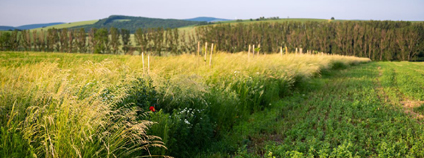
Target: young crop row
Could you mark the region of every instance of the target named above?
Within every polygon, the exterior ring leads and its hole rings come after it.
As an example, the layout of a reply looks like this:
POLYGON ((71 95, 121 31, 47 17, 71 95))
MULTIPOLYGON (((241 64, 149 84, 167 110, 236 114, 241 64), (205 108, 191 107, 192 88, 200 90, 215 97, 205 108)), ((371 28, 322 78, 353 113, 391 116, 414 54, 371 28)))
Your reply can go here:
POLYGON ((419 118, 423 118, 424 112, 422 109, 424 108, 424 78, 423 80, 424 72, 422 69, 423 63, 414 63, 398 62, 396 63, 380 63, 384 69, 382 69, 382 75, 383 87, 385 92, 388 96, 387 97, 391 102, 403 107, 406 113, 412 114, 412 116, 419 118))
MULTIPOLYGON (((240 147, 235 157, 423 157, 424 129, 420 119, 409 113, 402 103, 407 98, 413 98, 418 93, 422 94, 424 92, 407 93, 403 90, 412 91, 411 85, 422 88, 421 79, 413 80, 414 76, 419 76, 423 74, 410 72, 419 71, 422 64, 402 62, 398 63, 374 63, 357 66, 345 71, 330 73, 322 78, 314 80, 302 89, 297 91, 291 96, 274 103, 273 108, 253 115, 248 118, 256 121, 242 123, 234 127, 234 132, 228 138, 240 143, 240 147), (398 81, 404 75, 409 75, 411 82, 398 81)), ((225 155, 225 149, 223 153, 212 153, 208 156, 220 156, 225 155)))
POLYGON ((223 134, 253 113, 266 109, 274 101, 291 93, 293 88, 304 80, 319 75, 321 71, 328 70, 334 67, 346 66, 369 61, 368 59, 333 55, 269 55, 250 58, 245 54, 229 54, 219 53, 214 55, 212 67, 207 64, 202 57, 187 55, 168 57, 150 57, 148 62, 143 62, 143 57, 70 54, 23 53, 1 52, 0 57, 1 62, 0 73, 1 88, 0 93, 0 121, 1 125, 0 138, 0 155, 18 157, 30 155, 48 157, 105 157, 109 156, 128 157, 143 155, 167 155, 184 157, 198 153, 222 138, 223 134), (145 67, 143 63, 150 64, 145 67))

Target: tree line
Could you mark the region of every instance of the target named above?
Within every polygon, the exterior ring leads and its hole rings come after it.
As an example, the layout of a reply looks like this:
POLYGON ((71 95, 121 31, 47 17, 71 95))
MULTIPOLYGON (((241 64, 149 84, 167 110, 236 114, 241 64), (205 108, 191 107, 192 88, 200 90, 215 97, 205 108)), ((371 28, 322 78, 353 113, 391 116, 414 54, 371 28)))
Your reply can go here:
POLYGON ((397 21, 368 21, 320 22, 301 22, 290 21, 281 23, 266 23, 268 22, 245 24, 241 23, 209 25, 196 27, 194 31, 187 32, 168 28, 138 28, 132 38, 129 30, 125 29, 109 28, 91 28, 87 34, 85 28, 75 29, 49 29, 45 31, 25 31, 0 32, 0 50, 29 51, 94 53, 111 54, 139 52, 147 52, 153 55, 192 53, 197 51, 198 42, 214 43, 217 51, 234 52, 247 51, 249 45, 256 45, 257 50, 261 53, 272 53, 279 52, 281 47, 287 47, 288 51, 294 52, 299 48, 304 53, 313 53, 322 52, 333 54, 349 55, 369 58, 373 60, 413 60, 424 56, 424 23, 416 23, 397 21))
POLYGON ((29 30, 6 32, 0 33, 0 50, 23 51, 36 51, 47 52, 88 53, 94 52, 95 53, 108 53, 117 54, 121 48, 125 52, 130 46, 130 34, 128 30, 124 29, 111 28, 110 31, 104 28, 100 29, 92 28, 87 35, 84 28, 71 30, 66 28, 60 29, 51 28, 46 31, 43 30, 39 31, 35 30, 31 31, 29 30))
POLYGON ((46 31, 28 30, 19 31, 15 30, 11 32, 0 32, 0 50, 7 51, 29 51, 52 52, 83 53, 108 54, 131 54, 135 51, 148 53, 152 55, 156 55, 160 56, 164 53, 180 54, 184 52, 194 52, 197 48, 197 39, 194 34, 185 33, 185 31, 179 31, 178 29, 150 28, 145 29, 139 28, 136 31, 132 41, 130 31, 126 29, 119 29, 112 27, 110 29, 104 28, 91 28, 87 34, 85 28, 75 29, 59 29, 51 28, 46 31))
POLYGON ((233 52, 248 51, 248 44, 259 46, 262 53, 271 53, 279 52, 280 47, 286 47, 293 52, 298 48, 303 48, 303 54, 307 51, 311 53, 323 52, 333 54, 349 55, 363 57, 367 57, 373 60, 412 60, 418 57, 424 57, 424 23, 415 23, 399 21, 350 21, 336 22, 332 21, 324 22, 297 22, 292 21, 280 23, 261 23, 245 24, 241 23, 233 24, 226 24, 197 27, 196 30, 201 42, 208 42, 215 43, 219 51, 233 52))

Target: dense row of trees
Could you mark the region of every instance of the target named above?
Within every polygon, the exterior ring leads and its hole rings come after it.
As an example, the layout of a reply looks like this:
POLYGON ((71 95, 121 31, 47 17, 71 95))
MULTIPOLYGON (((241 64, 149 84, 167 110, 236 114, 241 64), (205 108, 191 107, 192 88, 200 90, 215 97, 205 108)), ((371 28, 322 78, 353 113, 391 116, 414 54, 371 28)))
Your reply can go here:
POLYGON ((188 53, 192 53, 196 51, 197 47, 197 39, 198 39, 194 33, 188 33, 185 31, 180 31, 177 29, 172 29, 154 28, 144 29, 138 28, 134 36, 137 46, 139 52, 149 52, 159 56, 163 54, 163 52, 168 52, 174 54, 180 54, 184 52, 188 53))
POLYGON ((249 44, 260 45, 260 49, 262 53, 267 53, 278 52, 280 47, 288 47, 289 51, 294 51, 298 48, 303 48, 303 54, 308 50, 318 52, 324 52, 334 54, 351 55, 371 58, 373 60, 412 60, 414 57, 423 56, 424 48, 424 23, 401 22, 385 21, 346 21, 344 22, 296 22, 274 23, 256 23, 247 25, 240 23, 233 25, 230 24, 198 27, 196 31, 202 42, 209 42, 217 44, 217 49, 223 51, 232 52, 247 51, 249 44))
POLYGON ((273 23, 229 24, 209 25, 196 27, 195 31, 187 32, 176 29, 150 28, 146 29, 138 28, 134 34, 134 43, 131 42, 130 30, 124 29, 118 29, 113 27, 109 29, 103 28, 92 28, 87 34, 84 28, 71 30, 65 29, 50 29, 46 31, 23 31, 3 32, 0 36, 0 50, 21 50, 44 51, 91 53, 111 53, 115 54, 132 52, 136 50, 140 52, 147 52, 159 56, 165 53, 180 54, 184 52, 197 52, 197 42, 215 43, 216 49, 220 51, 233 52, 248 51, 248 45, 256 45, 262 53, 272 53, 279 52, 281 47, 287 47, 291 53, 298 48, 304 48, 302 53, 311 52, 323 52, 333 54, 350 55, 370 58, 374 60, 413 60, 419 57, 424 57, 424 23, 399 22, 387 21, 356 21, 334 22, 293 22, 273 23))
POLYGON ((72 30, 64 29, 55 29, 53 28, 46 31, 39 31, 35 30, 31 31, 28 30, 7 32, 0 32, 0 50, 25 51, 59 52, 77 53, 110 53, 117 54, 121 52, 127 52, 131 46, 129 30, 123 29, 112 28, 108 30, 104 28, 100 29, 93 28, 89 31, 88 36, 84 28, 72 30))
POLYGON ((129 30, 125 29, 119 29, 112 27, 111 29, 101 28, 102 29, 91 28, 87 34, 84 28, 76 29, 49 29, 46 31, 41 31, 33 30, 32 32, 28 30, 7 32, 0 33, 0 50, 25 51, 57 52, 80 53, 113 54, 129 53, 131 54, 135 51, 148 53, 161 56, 165 52, 175 54, 180 54, 183 52, 192 52, 196 51, 197 41, 194 34, 189 34, 177 29, 171 29, 155 28, 143 29, 139 28, 134 35, 134 45, 131 41, 131 35, 129 30))

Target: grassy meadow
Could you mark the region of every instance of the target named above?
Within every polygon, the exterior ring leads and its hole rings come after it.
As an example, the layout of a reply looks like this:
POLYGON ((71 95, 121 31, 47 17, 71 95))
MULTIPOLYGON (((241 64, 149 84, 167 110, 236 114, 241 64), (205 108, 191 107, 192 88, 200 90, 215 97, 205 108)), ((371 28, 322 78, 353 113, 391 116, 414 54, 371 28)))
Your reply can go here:
POLYGON ((109 157, 162 156, 166 155, 178 157, 210 156, 241 155, 243 151, 243 144, 250 144, 242 138, 249 132, 256 132, 254 128, 248 128, 242 134, 235 136, 231 135, 247 123, 252 123, 252 117, 276 108, 276 103, 296 95, 299 90, 315 78, 332 71, 369 61, 369 59, 334 55, 279 54, 248 56, 246 52, 234 54, 220 53, 213 54, 212 64, 208 53, 206 60, 204 56, 186 55, 163 57, 52 53, 17 52, 0 52, 0 125, 0 157, 109 157))

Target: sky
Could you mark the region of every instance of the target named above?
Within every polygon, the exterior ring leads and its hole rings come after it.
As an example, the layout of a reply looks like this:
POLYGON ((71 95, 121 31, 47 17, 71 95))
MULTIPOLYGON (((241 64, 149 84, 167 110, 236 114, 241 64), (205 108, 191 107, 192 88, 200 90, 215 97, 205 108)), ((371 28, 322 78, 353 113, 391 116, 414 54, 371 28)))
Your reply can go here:
POLYGON ((386 20, 424 21, 424 0, 213 0, 209 1, 199 0, 0 0, 0 25, 7 26, 18 26, 28 24, 59 22, 71 22, 93 20, 105 18, 111 15, 124 15, 160 18, 184 19, 204 16, 231 19, 244 19, 257 18, 262 16, 266 17, 295 18, 312 18, 329 19, 334 16, 337 19, 386 20))

